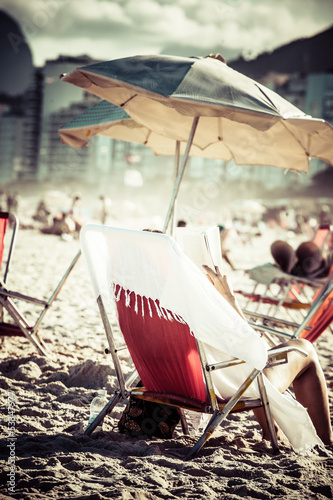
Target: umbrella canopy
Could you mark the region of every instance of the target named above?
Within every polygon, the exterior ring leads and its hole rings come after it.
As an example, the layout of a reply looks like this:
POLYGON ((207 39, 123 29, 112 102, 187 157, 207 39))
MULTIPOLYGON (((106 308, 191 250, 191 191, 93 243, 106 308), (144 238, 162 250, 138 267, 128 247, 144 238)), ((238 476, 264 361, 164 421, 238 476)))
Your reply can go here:
POLYGON ((143 144, 151 148, 157 154, 175 154, 175 141, 164 136, 160 136, 134 120, 121 108, 107 101, 103 100, 102 101, 88 109, 61 127, 58 132, 61 138, 62 142, 74 148, 81 148, 88 145, 88 140, 97 135, 105 136, 115 139, 143 144))
POLYGON ((333 127, 323 120, 311 118, 274 92, 229 67, 225 63, 213 58, 188 58, 168 56, 136 56, 82 67, 62 77, 63 81, 74 84, 123 108, 134 120, 159 134, 175 140, 186 141, 190 135, 194 146, 202 150, 206 158, 234 159, 236 164, 273 166, 307 172, 309 165, 309 157, 316 157, 333 165, 333 127))
MULTIPOLYGON (((101 135, 115 139, 139 143, 151 148, 155 154, 171 155, 175 155, 176 181, 163 231, 166 231, 174 208, 175 201, 186 163, 186 159, 183 163, 183 168, 179 172, 179 159, 180 153, 184 153, 184 157, 189 155, 189 149, 185 143, 156 134, 148 128, 136 122, 121 108, 107 101, 103 100, 102 101, 88 109, 83 113, 73 119, 58 130, 60 136, 63 143, 75 148, 81 148, 87 145, 89 140, 96 135, 101 135)), ((193 155, 201 156, 203 152, 198 148, 194 146, 191 151, 193 155)))
MULTIPOLYGON (((148 147, 153 150, 156 155, 175 155, 176 144, 176 140, 156 133, 147 127, 135 121, 121 108, 107 101, 104 100, 91 107, 62 126, 58 131, 61 138, 62 142, 74 148, 78 149, 88 145, 91 138, 97 135, 103 136, 124 141, 139 143, 148 147)), ((205 157, 205 151, 192 144, 190 152, 191 156, 205 157)), ((184 153, 186 146, 185 142, 180 142, 180 154, 184 153)), ((219 158, 218 154, 215 158, 219 158)))

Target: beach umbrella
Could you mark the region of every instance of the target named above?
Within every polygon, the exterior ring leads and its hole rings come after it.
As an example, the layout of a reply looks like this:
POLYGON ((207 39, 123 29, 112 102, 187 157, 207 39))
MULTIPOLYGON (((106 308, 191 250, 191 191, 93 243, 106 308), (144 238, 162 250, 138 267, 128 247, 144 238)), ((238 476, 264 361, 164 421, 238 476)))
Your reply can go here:
MULTIPOLYGON (((62 77, 62 79, 123 108, 134 120, 159 134, 178 141, 188 141, 178 177, 182 174, 192 144, 205 152, 205 158, 217 157, 228 161, 232 159, 239 165, 265 165, 307 172, 309 167, 309 157, 315 157, 333 165, 333 127, 323 120, 312 118, 271 90, 229 67, 228 65, 214 57, 200 58, 191 58, 168 56, 135 56, 81 67, 62 77)), ((166 219, 168 223, 179 188, 179 183, 173 195, 166 219)))
POLYGON ((92 137, 99 135, 124 141, 140 143, 151 148, 157 154, 174 154, 176 141, 157 134, 143 125, 135 121, 127 114, 125 110, 107 101, 103 100, 97 104, 89 108, 69 121, 58 130, 62 142, 74 148, 81 148, 87 145, 92 137))
MULTIPOLYGON (((157 133, 145 126, 139 123, 129 116, 124 109, 105 100, 101 100, 100 102, 92 106, 59 128, 58 133, 62 142, 76 149, 79 149, 88 145, 90 140, 96 135, 103 136, 119 140, 138 143, 148 147, 157 155, 174 155, 178 142, 180 155, 184 153, 186 146, 186 142, 178 141, 157 133)), ((205 151, 192 144, 189 156, 205 157, 205 151)), ((219 156, 217 152, 212 158, 218 159, 219 156)))
MULTIPOLYGON (((59 129, 58 133, 63 143, 68 145, 76 149, 89 145, 89 140, 97 135, 125 141, 138 143, 150 148, 157 155, 173 155, 175 158, 175 170, 177 178, 179 166, 179 156, 184 153, 186 148, 186 143, 160 135, 156 133, 147 127, 135 121, 121 108, 105 100, 103 100, 91 107, 68 122, 59 129)), ((190 156, 205 157, 205 151, 192 144, 189 154, 190 156)))

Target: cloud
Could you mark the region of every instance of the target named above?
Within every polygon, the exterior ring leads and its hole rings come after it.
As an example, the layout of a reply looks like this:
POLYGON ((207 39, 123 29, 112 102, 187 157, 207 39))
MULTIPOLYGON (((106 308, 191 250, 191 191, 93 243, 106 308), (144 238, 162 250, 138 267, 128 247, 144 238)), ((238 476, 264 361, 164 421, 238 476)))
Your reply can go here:
POLYGON ((99 59, 120 57, 142 53, 159 53, 164 47, 172 44, 182 46, 200 45, 201 49, 209 51, 211 47, 223 46, 230 50, 254 54, 271 49, 300 37, 311 36, 333 24, 333 0, 273 0, 173 0, 74 0, 2 0, 2 8, 14 17, 20 24, 33 51, 35 64, 42 64, 44 60, 53 58, 60 54, 76 55, 85 53, 99 59))

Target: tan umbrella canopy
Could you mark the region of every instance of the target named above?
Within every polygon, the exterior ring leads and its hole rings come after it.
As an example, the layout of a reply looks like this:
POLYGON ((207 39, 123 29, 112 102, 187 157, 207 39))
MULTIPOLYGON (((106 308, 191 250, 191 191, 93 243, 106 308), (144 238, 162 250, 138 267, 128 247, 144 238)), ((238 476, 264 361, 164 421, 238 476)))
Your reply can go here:
MULTIPOLYGON (((91 107, 68 122, 58 130, 62 142, 74 148, 79 149, 89 144, 89 140, 98 135, 120 140, 125 141, 138 143, 147 146, 157 155, 175 155, 176 145, 178 141, 156 133, 147 127, 135 121, 121 108, 107 101, 103 100, 91 107)), ((205 151, 193 145, 191 146, 190 156, 206 157, 205 151)), ((186 145, 185 141, 179 144, 181 155, 185 152, 186 145)), ((219 158, 218 153, 210 158, 219 158)))
MULTIPOLYGON (((316 157, 333 165, 333 127, 323 120, 312 118, 271 90, 229 67, 224 63, 214 58, 190 58, 167 56, 135 56, 81 67, 66 75, 62 79, 121 107, 137 122, 159 134, 175 140, 188 142, 180 170, 181 174, 192 144, 203 151, 206 158, 233 159, 236 164, 273 166, 307 172, 309 167, 309 157, 316 157)), ((170 205, 168 219, 172 209, 170 205)))

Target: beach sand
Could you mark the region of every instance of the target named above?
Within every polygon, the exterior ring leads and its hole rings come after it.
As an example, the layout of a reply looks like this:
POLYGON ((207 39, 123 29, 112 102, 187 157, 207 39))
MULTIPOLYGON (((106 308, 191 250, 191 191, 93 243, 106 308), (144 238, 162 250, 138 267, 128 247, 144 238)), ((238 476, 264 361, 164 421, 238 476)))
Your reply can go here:
MULTIPOLYGON (((314 456, 308 457, 296 455, 286 443, 281 444, 281 454, 273 455, 269 443, 262 443, 260 429, 251 413, 241 413, 230 417, 225 425, 215 433, 196 458, 186 462, 181 459, 195 442, 195 437, 183 436, 179 425, 172 440, 134 438, 118 433, 116 427, 124 405, 119 405, 105 420, 103 431, 94 434, 90 437, 82 435, 82 429, 89 417, 89 404, 99 388, 105 388, 111 396, 116 382, 115 372, 105 351, 106 339, 82 256, 56 301, 45 317, 41 334, 54 357, 50 359, 40 355, 25 338, 4 338, 0 353, 0 390, 3 415, 1 422, 1 456, 2 464, 0 498, 37 499, 102 499, 143 500, 183 498, 200 499, 322 499, 333 498, 333 460, 314 456), (14 493, 8 482, 11 457, 15 462, 14 493), (14 434, 10 435, 7 408, 13 408, 15 421, 14 434)), ((36 230, 20 230, 8 286, 40 298, 47 297, 79 249, 79 240, 65 241, 56 236, 43 235, 36 230)), ((327 379, 333 418, 332 334, 326 331, 317 342, 316 348, 327 379)), ((265 257, 257 251, 264 246, 258 238, 256 244, 236 256, 236 261, 245 254, 250 262, 242 261, 244 267, 262 262, 265 257)), ((32 307, 22 303, 21 306, 29 319, 34 317, 32 307)), ((122 362, 125 372, 130 370, 127 357, 123 355, 122 362)))

